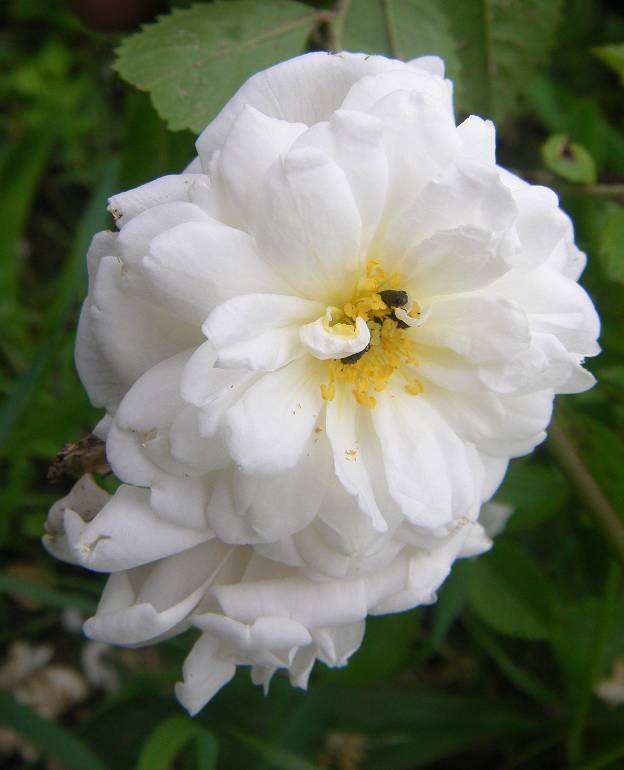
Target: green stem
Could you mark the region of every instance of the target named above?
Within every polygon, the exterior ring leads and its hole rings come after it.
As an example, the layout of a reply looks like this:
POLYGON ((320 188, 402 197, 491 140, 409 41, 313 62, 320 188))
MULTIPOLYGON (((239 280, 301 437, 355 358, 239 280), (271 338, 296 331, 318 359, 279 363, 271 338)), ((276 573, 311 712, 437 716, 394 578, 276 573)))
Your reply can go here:
POLYGON ((602 491, 578 454, 574 445, 559 420, 555 418, 550 426, 547 446, 550 452, 566 476, 598 526, 602 531, 608 543, 619 562, 624 566, 624 524, 602 491))

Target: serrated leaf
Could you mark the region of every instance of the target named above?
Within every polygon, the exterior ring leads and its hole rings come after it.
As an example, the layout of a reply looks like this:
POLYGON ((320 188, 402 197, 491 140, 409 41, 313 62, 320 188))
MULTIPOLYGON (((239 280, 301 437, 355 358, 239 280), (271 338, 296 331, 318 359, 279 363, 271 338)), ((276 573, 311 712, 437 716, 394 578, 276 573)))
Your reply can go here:
POLYGON ((592 53, 618 75, 623 86, 624 84, 624 43, 605 45, 593 48, 592 53))
POLYGON ((475 113, 499 121, 506 119, 516 110, 521 96, 525 93, 538 66, 543 63, 554 41, 562 6, 561 0, 512 0, 461 0, 442 0, 441 7, 446 11, 456 40, 461 68, 461 83, 459 109, 468 113, 475 113))
POLYGON ((445 59, 448 76, 457 80, 459 73, 459 63, 456 46, 447 16, 438 3, 430 0, 352 0, 345 22, 344 35, 344 46, 346 50, 381 54, 407 60, 424 55, 437 55, 445 59))
POLYGON ((605 274, 611 280, 624 284, 624 207, 614 206, 607 213, 605 223, 600 238, 598 254, 605 274))
POLYGON ((155 108, 172 130, 190 129, 199 132, 243 83, 254 73, 301 52, 313 25, 319 18, 319 12, 293 0, 269 0, 259 3, 254 0, 218 0, 214 3, 196 5, 184 10, 176 10, 123 41, 117 52, 116 69, 123 78, 141 90, 149 91, 155 108))
POLYGON ((595 184, 597 175, 596 166, 593 158, 586 148, 577 143, 571 142, 568 136, 564 134, 555 134, 547 139, 541 149, 542 157, 546 167, 563 179, 578 184, 595 184))
POLYGON ((502 633, 521 638, 532 639, 548 638, 553 608, 555 603, 551 586, 538 564, 524 551, 508 541, 498 539, 490 553, 473 562, 468 575, 467 589, 469 603, 477 615, 492 628, 502 633))

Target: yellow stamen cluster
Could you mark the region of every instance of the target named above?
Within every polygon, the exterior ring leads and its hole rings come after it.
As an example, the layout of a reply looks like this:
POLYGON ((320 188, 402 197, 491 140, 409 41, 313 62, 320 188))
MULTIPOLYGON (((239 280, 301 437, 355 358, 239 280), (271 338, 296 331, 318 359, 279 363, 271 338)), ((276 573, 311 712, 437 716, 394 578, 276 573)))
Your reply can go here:
POLYGON ((384 289, 393 289, 401 283, 400 273, 393 273, 387 277, 378 260, 368 260, 365 276, 359 279, 352 300, 343 306, 338 318, 331 318, 336 325, 348 324, 353 327, 358 317, 364 318, 371 333, 370 348, 354 364, 335 359, 327 362, 329 382, 321 385, 321 396, 328 401, 334 399, 337 383, 341 381, 352 386, 352 394, 358 403, 372 409, 376 404, 376 399, 371 391, 380 392, 386 388, 391 377, 399 369, 407 381, 404 388, 409 394, 418 395, 422 390, 422 385, 418 379, 408 380, 407 365, 417 365, 418 361, 414 354, 413 343, 409 337, 409 329, 401 328, 393 314, 393 309, 385 304, 378 292, 384 289))

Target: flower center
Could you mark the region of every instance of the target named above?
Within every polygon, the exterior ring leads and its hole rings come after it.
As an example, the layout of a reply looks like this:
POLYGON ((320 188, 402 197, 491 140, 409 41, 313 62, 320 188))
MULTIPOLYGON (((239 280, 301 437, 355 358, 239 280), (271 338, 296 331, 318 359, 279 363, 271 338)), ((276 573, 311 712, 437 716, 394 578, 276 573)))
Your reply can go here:
MULTIPOLYGON (((404 317, 410 299, 406 291, 395 288, 401 284, 401 274, 396 272, 387 276, 379 261, 372 259, 367 263, 365 276, 359 279, 352 299, 332 315, 331 326, 334 333, 345 333, 347 329, 352 332, 357 318, 363 318, 370 331, 370 343, 364 350, 341 359, 327 360, 328 382, 321 385, 321 396, 328 402, 335 397, 336 383, 343 382, 351 386, 353 396, 359 404, 372 409, 377 404, 373 392, 381 392, 386 388, 392 375, 398 370, 406 380, 404 388, 409 394, 418 395, 423 389, 422 383, 411 375, 409 367, 419 365, 414 352, 414 342, 409 338, 410 325, 395 314, 400 308, 404 317)), ((414 309, 408 310, 408 318, 416 320, 420 314, 418 304, 414 309)))

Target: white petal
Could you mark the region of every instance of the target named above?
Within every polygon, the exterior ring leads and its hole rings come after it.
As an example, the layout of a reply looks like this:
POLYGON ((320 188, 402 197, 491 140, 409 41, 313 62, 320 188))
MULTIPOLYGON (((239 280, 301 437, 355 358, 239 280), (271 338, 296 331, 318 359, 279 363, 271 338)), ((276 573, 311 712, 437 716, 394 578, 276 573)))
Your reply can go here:
POLYGON ((199 712, 204 705, 235 675, 236 665, 215 656, 219 647, 219 640, 205 632, 196 642, 186 660, 183 667, 183 675, 184 681, 176 684, 175 691, 176 697, 192 716, 199 712))
POLYGON ((461 158, 492 167, 496 162, 495 153, 495 128, 492 120, 485 120, 475 115, 471 115, 456 128, 462 144, 461 158))
POLYGON ((191 353, 187 351, 163 361, 143 375, 128 392, 118 409, 107 439, 107 457, 115 473, 122 479, 130 483, 149 486, 157 474, 158 468, 183 475, 185 470, 171 455, 169 443, 169 430, 174 419, 186 407, 179 394, 181 373, 191 353))
POLYGON ((217 352, 216 366, 226 368, 241 368, 270 371, 280 368, 305 353, 299 338, 299 327, 323 310, 322 305, 296 297, 266 294, 245 294, 222 303, 213 310, 203 325, 202 330, 217 352))
POLYGON ((114 411, 131 383, 128 377, 121 377, 103 355, 100 347, 93 333, 92 324, 92 312, 90 299, 86 299, 82 306, 76 335, 75 356, 75 364, 81 381, 87 391, 92 404, 97 407, 104 407, 110 411, 114 411))
POLYGON ((177 477, 162 473, 157 475, 151 483, 150 504, 155 513, 162 519, 176 525, 200 529, 207 527, 206 508, 208 502, 210 486, 205 476, 193 477, 177 477))
POLYGON ((358 431, 357 424, 358 416, 361 420, 367 419, 347 388, 338 388, 334 398, 327 406, 326 430, 333 452, 335 473, 349 494, 356 496, 360 509, 369 517, 376 531, 385 532, 388 527, 376 501, 367 465, 366 448, 359 440, 362 430, 358 431))
POLYGON ((501 180, 498 169, 463 161, 459 166, 449 166, 445 172, 433 180, 414 198, 406 192, 404 199, 409 202, 389 224, 384 248, 390 256, 422 241, 440 231, 451 230, 461 227, 472 227, 488 232, 501 232, 510 228, 516 219, 517 209, 510 191, 501 180))
MULTIPOLYGON (((198 328, 183 322, 170 315, 162 308, 135 295, 127 289, 125 266, 115 257, 106 257, 101 260, 90 310, 90 324, 93 335, 102 354, 120 381, 129 385, 155 364, 181 351, 200 343, 202 338, 198 328)), ((88 359, 84 360, 84 370, 89 367, 88 359)), ((82 359, 79 366, 83 366, 82 359)))
POLYGON ((91 295, 94 289, 94 283, 100 261, 103 257, 110 256, 121 256, 118 239, 119 233, 108 231, 101 231, 93 237, 89 246, 86 257, 89 283, 89 295, 91 295))
POLYGON ((211 164, 213 181, 217 193, 222 196, 224 205, 233 221, 239 221, 246 230, 254 223, 262 178, 269 167, 281 155, 286 153, 297 137, 305 131, 307 127, 304 123, 292 123, 267 116, 247 103, 243 108, 231 129, 215 163, 211 164))
MULTIPOLYGON (((249 372, 215 368, 216 354, 211 343, 205 342, 196 350, 188 361, 183 372, 180 385, 180 391, 183 399, 199 408, 217 401, 222 401, 225 394, 239 395, 239 387, 241 387, 253 377, 249 372)), ((214 431, 201 430, 203 435, 211 435, 214 431)))
POLYGON ((427 389, 427 398, 447 419, 463 440, 474 443, 479 449, 503 457, 508 457, 517 454, 517 450, 527 444, 527 452, 543 438, 543 433, 551 417, 552 403, 552 391, 546 389, 540 392, 523 395, 506 395, 493 393, 463 394, 459 398, 456 393, 430 385, 427 389))
POLYGON ((167 307, 178 316, 200 325, 216 305, 238 294, 252 292, 293 293, 259 257, 252 238, 247 234, 229 227, 203 222, 189 222, 170 229, 158 236, 151 242, 149 255, 143 259, 144 269, 154 292, 167 307))
POLYGON ((520 269, 534 268, 545 261, 552 253, 557 245, 568 231, 569 225, 569 219, 559 208, 557 195, 550 189, 542 186, 533 185, 515 192, 514 199, 518 207, 518 215, 516 226, 521 244, 521 250, 517 256, 516 263, 520 269))
POLYGON ((306 627, 297 621, 283 617, 261 617, 250 625, 244 625, 222 615, 211 613, 207 613, 194 616, 193 625, 197 627, 234 644, 240 649, 252 652, 257 648, 273 650, 289 649, 309 644, 311 640, 310 634, 306 627))
POLYGON ((314 641, 319 649, 317 654, 320 660, 330 667, 344 666, 353 653, 360 647, 364 637, 365 623, 360 622, 327 629, 316 630, 313 634, 314 641))
POLYGON ((452 230, 439 232, 422 242, 412 247, 407 253, 401 267, 406 286, 413 287, 419 298, 441 294, 445 295, 470 291, 487 286, 510 269, 507 259, 510 253, 507 240, 494 236, 491 232, 471 227, 462 227, 452 230))
POLYGON ((559 272, 545 265, 529 271, 512 270, 495 283, 492 290, 517 302, 522 306, 530 319, 532 328, 538 332, 555 334, 568 351, 582 355, 596 355, 600 349, 596 342, 600 329, 600 321, 589 297, 582 287, 559 272))
POLYGON ((297 332, 301 343, 312 355, 321 360, 341 359, 365 350, 371 339, 369 328, 363 318, 358 317, 354 326, 347 324, 331 325, 333 308, 327 308, 324 316, 311 323, 302 326, 297 332))
POLYGON ((155 516, 149 504, 149 490, 122 485, 93 521, 84 526, 77 526, 78 522, 72 520, 71 512, 67 512, 65 525, 71 547, 82 565, 97 571, 118 571, 138 566, 192 547, 211 538, 212 534, 207 530, 195 530, 168 524, 155 516))
POLYGON ((362 246, 364 247, 374 236, 384 209, 387 192, 388 165, 383 143, 383 125, 380 119, 367 114, 350 110, 337 110, 327 122, 318 123, 300 137, 294 145, 294 149, 309 146, 318 148, 338 164, 347 178, 360 213, 362 221, 362 246))
POLYGON ((528 321, 519 304, 502 298, 494 298, 483 296, 455 296, 450 298, 437 299, 431 303, 431 312, 427 322, 414 331, 414 340, 435 347, 446 348, 475 362, 504 359, 510 359, 528 348, 531 338, 528 321))
POLYGON ((120 255, 126 265, 133 266, 140 265, 142 258, 148 254, 151 241, 160 234, 176 226, 193 221, 210 223, 211 219, 202 209, 192 203, 183 201, 175 201, 154 206, 137 215, 125 225, 119 234, 117 242, 120 255))
POLYGON ((209 523, 221 540, 233 543, 277 542, 304 528, 317 514, 324 492, 324 485, 329 465, 325 447, 318 446, 318 439, 313 439, 299 463, 292 469, 266 479, 249 476, 233 468, 218 475, 206 512, 209 523))
POLYGON ((410 67, 418 68, 437 76, 444 77, 445 71, 445 64, 443 59, 434 55, 425 55, 410 60, 407 62, 410 67))
POLYGON ((344 294, 351 291, 359 275, 361 267, 360 242, 362 223, 351 189, 344 173, 336 163, 317 149, 310 147, 291 151, 282 160, 278 160, 266 174, 260 194, 260 202, 255 230, 260 253, 278 274, 297 289, 295 293, 325 303, 339 304, 344 301, 344 294))
POLYGON ((188 190, 196 175, 192 174, 181 174, 164 176, 133 189, 112 196, 108 202, 108 209, 116 220, 118 227, 122 228, 134 217, 147 209, 160 204, 175 201, 183 201, 188 200, 188 190))
POLYGON ((319 582, 292 577, 278 580, 268 580, 232 585, 216 586, 210 590, 215 595, 225 614, 244 623, 253 623, 259 616, 278 616, 290 618, 299 622, 309 629, 355 622, 363 619, 366 615, 366 600, 363 582, 358 580, 319 582))
MULTIPOLYGON (((421 97, 429 103, 438 103, 441 115, 453 121, 452 94, 450 82, 438 76, 425 71, 421 68, 411 67, 403 67, 376 74, 363 77, 352 86, 342 105, 343 109, 371 112, 384 99, 399 92, 421 97)), ((443 118, 440 122, 442 131, 444 124, 443 118)))
POLYGON ((86 621, 83 631, 91 638, 114 644, 137 645, 158 639, 177 630, 201 600, 215 568, 217 559, 223 559, 224 546, 214 540, 157 562, 150 569, 115 573, 109 578, 95 616, 86 621))
POLYGON ((417 198, 427 183, 444 169, 457 154, 459 147, 452 111, 449 111, 448 102, 425 92, 398 90, 380 100, 371 110, 371 114, 380 119, 384 127, 384 144, 389 166, 387 211, 400 211, 409 202, 417 198))
POLYGON ((423 604, 429 604, 435 601, 435 592, 449 573, 454 560, 459 554, 470 532, 473 524, 461 519, 440 546, 429 552, 425 550, 418 550, 414 553, 405 553, 402 560, 397 559, 393 565, 387 569, 385 575, 382 571, 367 581, 367 590, 370 609, 370 614, 381 614, 404 611, 423 604))
POLYGON ((247 473, 258 475, 273 474, 294 467, 298 462, 308 442, 322 407, 319 370, 305 358, 295 361, 275 372, 264 375, 244 393, 234 406, 228 409, 224 417, 224 437, 234 461, 247 473))
POLYGON ((429 527, 440 526, 468 513, 479 502, 475 488, 475 472, 466 447, 422 396, 413 396, 397 389, 394 393, 387 390, 379 396, 377 405, 372 412, 373 423, 382 445, 385 470, 390 493, 401 507, 406 518, 413 523, 429 527))

